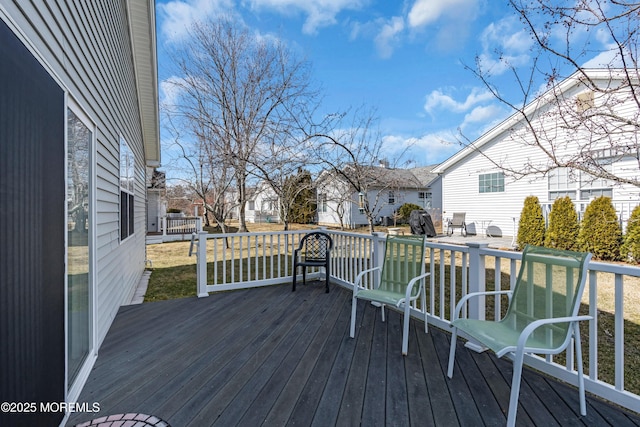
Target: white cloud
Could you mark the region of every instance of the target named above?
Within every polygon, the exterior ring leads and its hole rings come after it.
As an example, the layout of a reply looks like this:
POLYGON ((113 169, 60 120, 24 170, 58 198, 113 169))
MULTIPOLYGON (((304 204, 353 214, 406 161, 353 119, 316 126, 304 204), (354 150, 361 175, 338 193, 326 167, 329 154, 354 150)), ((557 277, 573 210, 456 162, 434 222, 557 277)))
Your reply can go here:
POLYGON ((418 137, 409 137, 397 135, 387 135, 383 137, 384 146, 384 154, 389 158, 396 158, 404 153, 404 160, 410 159, 415 160, 418 165, 427 165, 441 162, 456 152, 460 149, 455 134, 448 131, 441 131, 441 132, 429 134, 418 137))
POLYGON ((383 58, 389 58, 393 52, 394 48, 399 44, 401 35, 405 27, 404 18, 395 16, 382 24, 382 27, 378 34, 375 38, 374 41, 379 54, 383 58))
POLYGON ((517 67, 530 63, 530 58, 529 51, 533 44, 533 40, 527 31, 524 30, 518 20, 513 17, 509 17, 490 24, 485 28, 481 34, 480 39, 483 49, 482 53, 478 55, 478 59, 481 70, 495 76, 502 74, 511 67, 517 67))
POLYGON ((478 0, 416 0, 409 12, 408 17, 408 22, 411 27, 419 27, 431 24, 435 22, 444 16, 459 16, 477 8, 478 0))
POLYGON ((469 131, 471 127, 474 134, 480 135, 496 125, 503 120, 506 114, 505 109, 498 105, 494 104, 474 107, 468 114, 466 114, 460 128, 462 130, 469 131))
POLYGON ((428 95, 424 106, 425 110, 430 113, 439 108, 448 110, 453 112, 460 113, 467 111, 477 104, 493 99, 493 95, 486 90, 483 90, 479 88, 473 88, 465 100, 461 102, 457 101, 450 95, 445 93, 441 90, 434 90, 428 95))
POLYGON ((312 1, 306 0, 249 0, 250 5, 254 8, 259 9, 271 9, 283 14, 300 13, 306 14, 307 18, 303 26, 303 32, 307 34, 316 34, 319 28, 334 25, 337 21, 336 17, 342 10, 359 10, 366 2, 366 0, 316 0, 312 1))
POLYGON ((185 38, 194 23, 205 19, 211 16, 223 14, 233 14, 233 0, 173 0, 165 3, 158 3, 157 8, 160 25, 160 30, 167 41, 179 41, 185 38))
POLYGON ((168 108, 177 104, 180 96, 185 79, 181 77, 176 76, 172 76, 159 82, 159 90, 160 104, 168 108))

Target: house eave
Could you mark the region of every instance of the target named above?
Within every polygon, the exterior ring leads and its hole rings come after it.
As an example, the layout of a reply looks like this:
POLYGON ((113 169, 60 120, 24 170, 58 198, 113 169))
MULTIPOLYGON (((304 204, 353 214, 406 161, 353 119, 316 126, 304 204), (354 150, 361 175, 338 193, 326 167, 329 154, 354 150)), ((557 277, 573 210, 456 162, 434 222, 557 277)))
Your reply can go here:
POLYGON ((161 156, 159 126, 157 57, 156 46, 155 13, 153 0, 127 2, 128 8, 136 84, 141 122, 146 165, 152 167, 160 167, 161 156))
POLYGON ((550 102, 555 93, 565 93, 572 88, 583 83, 585 73, 590 79, 597 80, 607 79, 614 80, 619 80, 625 77, 624 70, 616 69, 583 69, 585 70, 575 72, 564 80, 556 87, 549 90, 525 106, 522 112, 516 112, 500 123, 482 135, 470 144, 453 155, 432 170, 433 172, 441 175, 447 170, 481 148, 499 135, 515 125, 522 120, 522 115, 531 116, 539 109, 550 102))

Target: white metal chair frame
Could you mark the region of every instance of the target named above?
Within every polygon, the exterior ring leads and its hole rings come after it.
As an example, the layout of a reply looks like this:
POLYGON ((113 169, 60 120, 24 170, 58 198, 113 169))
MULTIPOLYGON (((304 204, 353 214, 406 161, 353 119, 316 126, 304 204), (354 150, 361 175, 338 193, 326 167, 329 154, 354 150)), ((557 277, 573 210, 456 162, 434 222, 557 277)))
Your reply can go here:
POLYGON ((361 271, 357 276, 353 288, 351 321, 350 330, 350 337, 355 338, 357 299, 369 300, 375 305, 379 305, 381 309, 381 316, 383 323, 385 319, 385 305, 391 305, 404 311, 403 328, 402 355, 408 355, 408 337, 411 303, 419 298, 421 299, 421 307, 424 314, 424 325, 425 333, 428 333, 428 328, 426 304, 426 294, 424 280, 431 273, 425 273, 424 250, 424 236, 387 236, 387 241, 385 247, 385 265, 388 257, 389 242, 418 240, 422 242, 421 263, 420 274, 408 280, 404 293, 391 290, 379 290, 382 281, 384 265, 375 267, 361 271), (363 278, 371 272, 375 272, 374 289, 368 289, 361 285, 363 278), (419 288, 414 292, 416 284, 419 288))
MULTIPOLYGON (((511 339, 495 340, 490 339, 492 348, 498 358, 507 355, 513 360, 514 364, 509 406, 507 421, 507 427, 515 426, 522 371, 525 353, 540 354, 557 354, 567 349, 573 337, 575 342, 580 408, 581 415, 586 416, 586 405, 583 372, 582 353, 579 325, 579 321, 592 320, 592 316, 578 315, 582 295, 586 281, 588 265, 592 254, 583 254, 580 281, 575 292, 576 296, 573 302, 570 316, 532 320, 520 333, 515 342, 511 339), (565 337, 561 344, 553 348, 527 346, 527 342, 538 329, 548 325, 569 323, 565 337)), ((510 306, 515 289, 507 291, 494 291, 470 293, 462 297, 456 306, 451 324, 453 329, 452 333, 447 376, 452 379, 453 374, 456 346, 459 326, 459 321, 466 322, 471 322, 480 328, 482 322, 497 323, 491 321, 460 319, 460 312, 469 299, 481 296, 493 295, 497 296, 507 294, 510 306)), ((483 343, 488 338, 473 335, 469 330, 474 328, 462 329, 473 338, 483 343)), ((523 260, 528 256, 529 250, 536 247, 528 246, 523 253, 523 260)), ((525 264, 523 261, 517 281, 520 282, 525 264)))

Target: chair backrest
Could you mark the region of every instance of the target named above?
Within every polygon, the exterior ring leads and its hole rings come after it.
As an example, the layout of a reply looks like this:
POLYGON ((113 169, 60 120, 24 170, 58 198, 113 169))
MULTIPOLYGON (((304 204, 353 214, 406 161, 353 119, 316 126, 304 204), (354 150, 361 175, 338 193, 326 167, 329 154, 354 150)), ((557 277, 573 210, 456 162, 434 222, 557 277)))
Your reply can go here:
MULTIPOLYGON (((406 290, 406 286, 411 279, 423 273, 425 268, 424 249, 425 251, 425 235, 420 235, 398 236, 394 235, 392 236, 387 236, 385 248, 385 255, 381 273, 380 289, 404 294, 406 290)), ((414 287, 415 294, 418 292, 418 287, 414 287)))
POLYGON ((457 226, 461 226, 463 225, 465 221, 466 213, 464 212, 454 212, 451 221, 451 225, 457 226))
MULTIPOLYGON (((586 272, 591 254, 528 245, 524 248, 520 269, 510 305, 503 321, 508 322, 516 331, 521 331, 533 321, 540 319, 574 316, 578 314, 580 303, 586 280, 586 272)), ((558 323, 551 326, 539 328, 531 338, 544 343, 546 348, 556 348, 561 346, 567 338, 569 323, 558 323)))
POLYGON ((307 234, 301 239, 297 250, 306 261, 322 261, 326 260, 333 246, 332 238, 326 233, 322 232, 312 232, 307 234))

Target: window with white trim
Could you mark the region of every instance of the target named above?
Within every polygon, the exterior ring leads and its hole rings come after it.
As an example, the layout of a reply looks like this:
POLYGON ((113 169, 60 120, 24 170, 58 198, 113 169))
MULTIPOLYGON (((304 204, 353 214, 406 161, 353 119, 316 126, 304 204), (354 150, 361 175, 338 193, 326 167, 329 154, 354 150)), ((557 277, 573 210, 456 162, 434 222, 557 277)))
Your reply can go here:
POLYGON ((135 160, 133 153, 125 139, 120 136, 120 240, 123 241, 134 233, 134 182, 135 160))
POLYGON ((549 172, 548 179, 549 200, 555 200, 555 199, 567 196, 574 201, 577 195, 576 188, 576 178, 572 172, 567 168, 556 168, 549 172))
POLYGON ((433 203, 433 196, 431 192, 419 192, 418 195, 419 203, 425 208, 431 208, 433 203))
POLYGON ((395 204, 395 195, 393 191, 389 191, 388 194, 388 203, 391 204, 395 204))
POLYGON ((504 173, 500 172, 495 173, 481 174, 479 176, 479 193, 503 192, 505 191, 504 180, 504 173))
POLYGON ((323 213, 327 212, 327 194, 325 193, 320 193, 318 196, 318 208, 317 206, 318 211, 323 213))

